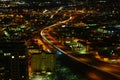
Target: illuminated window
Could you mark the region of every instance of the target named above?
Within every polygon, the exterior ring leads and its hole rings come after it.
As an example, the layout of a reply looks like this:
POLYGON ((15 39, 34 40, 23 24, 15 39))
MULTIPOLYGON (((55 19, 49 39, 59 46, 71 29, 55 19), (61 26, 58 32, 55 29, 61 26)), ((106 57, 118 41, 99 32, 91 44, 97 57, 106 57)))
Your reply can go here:
POLYGON ((11 53, 4 53, 4 56, 11 56, 11 53))
POLYGON ((6 68, 4 67, 0 67, 0 70, 4 70, 6 68))
POLYGON ((12 56, 12 60, 13 59, 16 57, 12 56))
POLYGON ((22 59, 23 59, 27 56, 23 55, 21 56, 18 57, 22 59))
POLYGON ((22 78, 25 78, 25 76, 22 76, 22 78))
POLYGON ((2 49, 1 51, 0 49, 0 53, 3 53, 2 49))

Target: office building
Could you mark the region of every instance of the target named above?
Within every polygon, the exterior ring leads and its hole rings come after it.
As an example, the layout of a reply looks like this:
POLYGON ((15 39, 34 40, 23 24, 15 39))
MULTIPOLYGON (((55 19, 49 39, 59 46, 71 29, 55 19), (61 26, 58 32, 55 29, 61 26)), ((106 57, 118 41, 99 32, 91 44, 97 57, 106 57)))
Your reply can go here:
POLYGON ((28 80, 28 67, 27 52, 27 47, 26 47, 24 42, 0 42, 0 80, 28 80))
POLYGON ((45 52, 44 51, 40 53, 33 53, 31 56, 31 63, 32 71, 35 72, 45 73, 48 72, 53 72, 55 69, 55 60, 56 62, 55 58, 55 54, 53 53, 51 53, 45 52))

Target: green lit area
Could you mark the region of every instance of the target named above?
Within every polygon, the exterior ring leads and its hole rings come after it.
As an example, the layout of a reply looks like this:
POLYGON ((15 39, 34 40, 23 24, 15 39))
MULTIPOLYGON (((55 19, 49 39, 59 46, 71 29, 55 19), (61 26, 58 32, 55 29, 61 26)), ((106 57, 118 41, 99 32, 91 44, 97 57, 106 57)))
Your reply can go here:
POLYGON ((82 77, 82 76, 75 73, 73 72, 75 71, 71 70, 71 68, 67 66, 62 64, 61 62, 57 62, 55 75, 57 76, 55 80, 87 80, 82 77))
POLYGON ((96 26, 98 24, 86 24, 89 26, 96 26))
POLYGON ((4 53, 4 56, 11 56, 11 53, 4 53))
POLYGON ((86 52, 86 46, 83 45, 83 44, 76 42, 72 42, 74 43, 67 43, 67 44, 71 49, 72 50, 79 53, 80 54, 85 54, 86 52))
POLYGON ((98 28, 97 31, 103 33, 107 33, 109 31, 102 29, 98 28))
POLYGON ((116 28, 120 29, 120 25, 115 25, 116 28))
POLYGON ((46 71, 46 68, 43 64, 41 68, 43 72, 45 69, 46 71))
MULTIPOLYGON (((61 63, 58 59, 55 66, 56 66, 56 68, 54 72, 45 72, 49 74, 43 74, 39 73, 41 74, 34 73, 30 79, 31 80, 87 80, 89 79, 84 79, 82 75, 78 75, 78 74, 73 72, 73 70, 70 70, 72 69, 67 66, 63 64, 62 65, 62 61, 61 63)), ((43 67, 44 69, 44 66, 43 67)))
POLYGON ((108 47, 104 47, 103 50, 108 50, 108 47))

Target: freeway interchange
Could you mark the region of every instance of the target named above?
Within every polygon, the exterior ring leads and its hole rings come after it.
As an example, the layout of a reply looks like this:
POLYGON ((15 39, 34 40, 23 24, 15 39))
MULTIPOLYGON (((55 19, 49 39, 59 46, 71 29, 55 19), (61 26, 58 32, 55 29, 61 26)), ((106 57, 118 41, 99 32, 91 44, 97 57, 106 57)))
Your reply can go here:
MULTIPOLYGON (((73 32, 72 34, 76 33, 75 32, 74 29, 68 27, 68 28, 65 27, 67 26, 71 26, 71 24, 73 24, 78 27, 82 27, 81 26, 83 27, 77 30, 78 33, 75 35, 79 34, 79 41, 76 43, 78 47, 74 47, 72 48, 81 51, 80 48, 81 48, 81 44, 78 46, 78 42, 80 43, 84 44, 83 48, 87 50, 89 46, 89 44, 91 49, 91 44, 93 44, 98 41, 98 44, 95 44, 95 46, 100 44, 102 43, 103 45, 103 39, 107 41, 106 42, 110 40, 114 44, 109 44, 116 47, 109 48, 112 52, 113 56, 116 56, 116 54, 113 53, 115 51, 110 49, 112 49, 117 48, 119 52, 119 37, 120 36, 119 31, 119 26, 116 21, 115 19, 110 26, 112 25, 116 28, 111 28, 114 29, 116 33, 114 35, 114 31, 108 29, 105 22, 103 26, 98 27, 96 26, 100 26, 96 23, 99 23, 103 21, 105 21, 110 18, 108 17, 102 17, 104 16, 101 17, 106 19, 104 20, 98 21, 96 22, 91 19, 95 18, 93 19, 98 19, 102 16, 101 15, 97 16, 97 17, 93 15, 97 15, 96 12, 88 10, 65 10, 59 11, 56 13, 57 10, 50 11, 42 10, 38 10, 36 11, 32 9, 28 10, 29 9, 21 9, 20 12, 20 14, 18 10, 14 10, 8 13, 0 14, 1 20, 1 26, 0 33, 1 31, 0 38, 1 36, 1 41, 8 40, 6 41, 16 40, 14 41, 23 40, 28 41, 29 44, 29 39, 30 39, 37 36, 38 37, 44 41, 44 40, 48 43, 44 44, 40 44, 42 43, 39 39, 38 43, 41 43, 38 45, 44 45, 44 50, 50 51, 46 46, 48 46, 48 44, 54 48, 60 52, 64 53, 66 55, 71 59, 75 60, 76 64, 77 65, 82 64, 83 66, 81 67, 85 67, 84 70, 91 70, 91 72, 85 73, 93 80, 106 80, 107 77, 107 80, 120 80, 120 66, 119 68, 120 62, 119 64, 120 61, 118 57, 118 60, 114 59, 112 60, 112 64, 110 63, 109 62, 108 58, 105 57, 104 56, 102 60, 96 51, 99 50, 99 51, 102 49, 98 48, 92 47, 92 52, 87 51, 83 54, 75 52, 70 46, 74 46, 75 45, 66 46, 64 41, 68 42, 69 43, 72 37, 69 33, 73 32), (87 26, 84 24, 85 21, 91 26, 89 23, 93 22, 92 27, 94 26, 96 28, 91 28, 87 26), (60 28, 66 29, 66 31, 64 32, 61 32, 60 28), (68 30, 69 31, 67 34, 65 33, 68 30), (90 31, 93 34, 89 34, 90 31), (114 38, 114 41, 112 41, 112 38, 114 38), (71 30, 71 32, 69 30, 68 29, 72 29, 71 30), (110 34, 105 34, 108 32, 110 34), (60 34, 63 33, 64 33, 66 34, 60 34), (118 43, 114 43, 115 42, 118 42, 118 43), (41 35, 42 37, 42 38, 40 37, 41 35), (63 38, 64 36, 65 38, 65 39, 63 38), (78 21, 77 23, 75 22, 78 21), (62 35, 63 37, 60 36, 62 35), (88 39, 90 40, 85 40, 88 39), (66 37, 67 35, 67 39, 66 37), (117 60, 117 64, 116 62, 117 60)), ((76 66, 78 70, 80 68, 76 66)), ((113 17, 112 19, 116 18, 117 17, 113 17)), ((10 11, 6 9, 5 11, 10 11)), ((117 56, 119 57, 119 55, 117 55, 117 56)))
MULTIPOLYGON (((72 59, 73 59, 79 62, 88 66, 90 67, 88 68, 96 69, 98 70, 97 74, 98 74, 100 75, 95 75, 96 73, 91 73, 91 74, 89 77, 95 76, 97 77, 92 79, 95 80, 106 80, 107 77, 108 79, 109 80, 114 80, 112 79, 118 80, 120 79, 120 75, 119 68, 120 70, 119 64, 111 64, 107 62, 100 60, 102 59, 98 59, 97 60, 96 55, 93 55, 97 52, 93 51, 92 53, 88 54, 78 54, 68 48, 63 44, 58 41, 59 40, 54 37, 56 36, 51 35, 50 31, 51 32, 54 32, 55 29, 61 27, 58 25, 62 25, 66 23, 70 23, 69 22, 72 18, 72 17, 70 18, 69 19, 62 22, 59 22, 43 29, 41 32, 41 34, 44 40, 45 40, 55 48, 59 51, 66 55, 72 59), (101 75, 102 72, 104 75, 101 75), (93 76, 92 74, 93 74, 94 74, 93 76), (103 77, 100 77, 101 76, 103 77), (111 76, 113 77, 110 77, 111 76)), ((88 52, 87 52, 85 53, 90 53, 88 52)), ((92 71, 94 72, 94 70, 92 71)))

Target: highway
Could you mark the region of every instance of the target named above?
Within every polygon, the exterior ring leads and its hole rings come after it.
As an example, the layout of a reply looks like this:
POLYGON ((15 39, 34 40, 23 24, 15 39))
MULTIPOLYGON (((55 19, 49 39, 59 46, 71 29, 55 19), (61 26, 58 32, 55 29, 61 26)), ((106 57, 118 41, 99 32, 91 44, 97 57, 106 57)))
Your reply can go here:
MULTIPOLYGON (((93 55, 94 54, 90 54, 80 55, 76 54, 76 53, 69 49, 65 46, 59 43, 59 41, 58 41, 50 34, 48 33, 52 30, 54 29, 51 29, 57 27, 57 26, 70 21, 72 18, 71 16, 69 19, 62 22, 57 23, 47 27, 42 30, 40 34, 41 34, 42 38, 45 40, 51 45, 59 51, 63 53, 65 54, 63 55, 65 55, 71 59, 76 60, 74 61, 78 64, 75 64, 81 66, 82 63, 83 66, 81 67, 85 67, 83 69, 88 70, 87 72, 86 70, 87 75, 93 80, 120 80, 120 68, 119 64, 111 64, 100 61, 96 59, 93 55)), ((79 70, 81 70, 82 68, 81 69, 77 68, 79 70)))
MULTIPOLYGON (((57 59, 55 67, 56 67, 55 72, 51 75, 46 75, 48 74, 44 75, 34 74, 30 74, 30 80, 41 80, 39 79, 44 80, 48 80, 46 79, 53 80, 73 80, 71 79, 80 80, 90 80, 84 75, 82 75, 82 72, 80 75, 76 73, 73 72, 75 71, 73 71, 68 67, 70 66, 65 66, 67 65, 63 64, 57 59)), ((36 40, 37 40, 37 44, 40 45, 44 46, 43 47, 43 50, 48 51, 50 53, 55 51, 56 49, 52 46, 50 45, 52 44, 48 44, 48 42, 46 40, 42 39, 41 35, 38 35, 36 36, 31 39, 36 40)), ((30 72, 31 68, 29 64, 29 69, 30 67, 29 72, 29 73, 33 73, 32 72, 31 70, 30 72)), ((28 41, 26 42, 30 42, 32 41, 28 41)))
MULTIPOLYGON (((89 23, 89 20, 96 20, 98 21, 94 23, 100 22, 101 23, 105 23, 109 21, 109 19, 110 17, 110 21, 110 23, 112 19, 117 18, 113 22, 119 21, 120 20, 116 17, 120 14, 118 7, 117 9, 118 6, 114 6, 114 9, 103 9, 103 5, 98 5, 94 7, 96 9, 94 10, 87 10, 86 5, 85 3, 85 7, 79 7, 78 9, 80 8, 82 9, 78 10, 75 7, 71 7, 71 10, 68 10, 69 8, 64 9, 64 12, 62 9, 65 7, 59 7, 57 10, 52 8, 51 7, 53 7, 54 6, 47 2, 40 4, 42 3, 37 4, 33 0, 33 4, 30 6, 31 1, 27 1, 30 2, 28 5, 25 4, 26 7, 24 8, 18 4, 14 5, 11 1, 10 3, 5 0, 2 0, 1 6, 0 4, 1 10, 1 15, 0 13, 1 21, 0 19, 1 26, 0 30, 1 34, 0 33, 1 38, 1 42, 3 40, 8 41, 17 40, 27 40, 29 41, 25 41, 29 44, 30 41, 32 43, 33 42, 28 40, 28 38, 33 38, 31 39, 37 40, 38 46, 42 46, 44 50, 49 52, 53 52, 55 51, 59 53, 59 59, 69 67, 74 69, 77 73, 81 75, 82 74, 89 79, 87 79, 88 80, 120 80, 120 64, 115 64, 103 62, 102 60, 96 59, 100 57, 98 56, 94 56, 95 52, 94 50, 92 55, 91 52, 87 52, 84 54, 78 54, 77 52, 73 51, 69 48, 64 45, 64 42, 63 44, 50 33, 55 31, 54 30, 54 29, 58 29, 62 25, 75 22, 73 18, 77 17, 81 19, 76 19, 78 22, 82 20, 84 23, 84 21, 89 23), (90 17, 92 18, 86 17, 90 15, 94 12, 100 14, 100 15, 104 13, 105 13, 105 15, 96 17, 90 17), (45 6, 43 7, 47 6, 43 12, 42 10, 41 12, 41 7, 45 6), (37 30, 43 27, 40 26, 47 26, 49 27, 47 27, 42 29, 43 30, 37 30), (106 17, 106 12, 111 16, 107 18, 106 17), (64 19, 69 18, 67 17, 71 16, 69 19, 62 21, 64 19), (34 5, 37 5, 34 10, 33 7, 34 5), (50 9, 50 11, 46 9, 48 7, 52 9, 50 9), (112 18, 111 19, 112 16, 116 16, 112 18), (100 21, 96 19, 101 19, 100 21), (100 13, 98 10, 101 10, 100 13), (101 12, 102 11, 107 11, 105 12, 101 12), (6 1, 4 2, 2 2, 2 1, 6 1), (80 14, 83 13, 83 15, 80 14), (52 25, 50 26, 47 25, 52 25), (58 14, 59 12, 59 16, 58 14)), ((75 76, 70 76, 69 74, 73 72, 70 72, 65 75, 66 76, 71 78, 72 79, 67 79, 68 80, 78 80, 73 78, 75 76)), ((42 76, 40 75, 36 75, 36 79, 34 80, 44 80, 42 76)), ((65 4, 64 6, 69 6, 74 6, 73 3, 68 4, 70 5, 65 4)), ((63 73, 62 73, 58 75, 60 78, 63 73)), ((65 80, 65 79, 53 79, 56 80, 65 80)), ((109 6, 105 6, 112 8, 110 3, 109 6)), ((80 2, 79 5, 84 4, 80 2)), ((31 51, 29 50, 30 53, 32 53, 32 49, 31 51)), ((63 69, 62 68, 61 65, 59 68, 63 69)), ((86 47, 84 46, 83 48, 85 49, 86 47)), ((98 29, 99 31, 102 29, 98 29)), ((84 80, 86 80, 86 79, 81 79, 84 80)), ((22 4, 21 1, 20 4, 22 4)), ((77 7, 79 6, 76 5, 76 6, 77 7)), ((75 1, 77 0, 72 0, 75 1)), ((78 79, 79 80, 82 80, 80 79, 78 79)), ((12 0, 8 0, 10 1, 12 0)))

